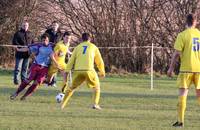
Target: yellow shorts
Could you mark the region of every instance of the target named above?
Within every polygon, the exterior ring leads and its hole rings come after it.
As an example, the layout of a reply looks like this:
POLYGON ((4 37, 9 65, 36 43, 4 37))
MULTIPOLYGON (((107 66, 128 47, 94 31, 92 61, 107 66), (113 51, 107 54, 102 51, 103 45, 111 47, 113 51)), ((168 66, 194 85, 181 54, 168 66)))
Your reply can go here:
POLYGON ((72 86, 69 88, 74 89, 76 88, 80 85, 85 81, 86 81, 87 86, 90 88, 100 87, 100 84, 98 76, 96 72, 94 71, 74 71, 72 78, 72 86))
POLYGON ((200 73, 179 73, 177 80, 177 86, 180 88, 188 88, 192 85, 190 84, 194 84, 196 89, 200 89, 200 73))
MULTIPOLYGON (((48 69, 48 78, 50 75, 50 77, 54 75, 56 75, 56 74, 58 71, 57 67, 53 64, 52 63, 48 69)), ((66 67, 66 63, 61 63, 63 64, 59 64, 62 70, 63 68, 63 71, 66 67)))

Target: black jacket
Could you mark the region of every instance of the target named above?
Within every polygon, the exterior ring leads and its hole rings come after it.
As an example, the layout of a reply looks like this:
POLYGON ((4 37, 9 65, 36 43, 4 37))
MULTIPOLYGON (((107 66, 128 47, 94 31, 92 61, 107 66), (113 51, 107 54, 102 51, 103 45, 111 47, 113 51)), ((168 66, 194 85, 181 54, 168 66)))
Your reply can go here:
POLYGON ((49 28, 51 29, 48 29, 44 32, 48 34, 49 34, 49 38, 50 36, 49 41, 55 44, 59 41, 61 40, 62 36, 62 34, 60 30, 58 30, 55 34, 53 30, 54 29, 49 28))
MULTIPOLYGON (((12 45, 16 45, 27 46, 33 43, 33 37, 30 31, 26 31, 22 29, 21 29, 15 33, 13 39, 12 43, 14 44, 12 45)), ((16 51, 16 55, 15 53, 16 58, 27 58, 29 57, 29 53, 27 52, 20 52, 16 51)))

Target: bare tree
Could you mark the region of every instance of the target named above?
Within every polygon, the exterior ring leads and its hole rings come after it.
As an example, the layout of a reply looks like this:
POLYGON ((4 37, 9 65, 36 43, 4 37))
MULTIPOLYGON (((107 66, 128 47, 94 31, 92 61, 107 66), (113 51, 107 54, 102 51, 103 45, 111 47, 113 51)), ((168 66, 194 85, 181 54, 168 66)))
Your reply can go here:
MULTIPOLYGON (((0 44, 8 42, 11 36, 16 29, 21 20, 28 18, 31 22, 32 29, 37 36, 40 36, 43 31, 49 26, 52 21, 57 20, 62 25, 62 29, 65 30, 71 31, 78 40, 82 32, 88 32, 92 34, 94 43, 100 47, 108 47, 101 50, 106 66, 107 71, 113 72, 113 70, 122 70, 130 72, 148 72, 150 67, 150 60, 151 48, 143 48, 146 46, 151 46, 153 44, 158 47, 163 47, 163 49, 156 49, 154 53, 154 65, 155 71, 161 72, 166 72, 168 66, 167 66, 173 50, 173 46, 178 32, 182 31, 185 27, 184 23, 186 14, 194 12, 198 12, 200 3, 198 0, 119 0, 39 0, 21 0, 17 1, 11 0, 6 0, 1 3, 2 10, 0 12, 0 32, 3 37, 0 38, 0 44), (115 49, 110 49, 111 45, 113 47, 136 47, 138 48, 115 49)), ((7 54, 11 52, 6 52, 7 54)))

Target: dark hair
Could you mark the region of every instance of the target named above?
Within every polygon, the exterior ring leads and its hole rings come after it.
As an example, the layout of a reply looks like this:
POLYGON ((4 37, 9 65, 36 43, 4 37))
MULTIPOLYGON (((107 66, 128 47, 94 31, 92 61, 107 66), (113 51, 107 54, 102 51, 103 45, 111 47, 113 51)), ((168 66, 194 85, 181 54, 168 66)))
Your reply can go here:
POLYGON ((71 33, 67 31, 65 31, 63 35, 64 38, 66 35, 69 36, 71 35, 71 33))
POLYGON ((195 20, 197 20, 197 16, 194 14, 188 14, 186 19, 186 23, 188 26, 192 26, 195 20))
POLYGON ((59 23, 57 21, 53 21, 52 24, 55 23, 59 23))
POLYGON ((82 36, 82 40, 84 41, 88 41, 90 37, 90 34, 88 33, 83 33, 82 36))
POLYGON ((49 39, 49 34, 48 33, 44 33, 41 37, 41 39, 46 39, 48 37, 49 39))

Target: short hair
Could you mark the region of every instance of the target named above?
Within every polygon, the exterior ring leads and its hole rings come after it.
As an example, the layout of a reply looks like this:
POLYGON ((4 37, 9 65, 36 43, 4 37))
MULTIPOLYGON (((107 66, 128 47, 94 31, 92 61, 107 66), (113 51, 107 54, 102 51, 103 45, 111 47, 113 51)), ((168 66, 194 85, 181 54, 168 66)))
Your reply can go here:
POLYGON ((71 33, 67 31, 65 31, 63 35, 64 38, 66 35, 69 36, 71 35, 71 33))
POLYGON ((84 41, 88 41, 90 38, 90 34, 88 33, 83 33, 82 36, 82 40, 84 41))
POLYGON ((186 19, 186 23, 188 26, 192 26, 195 20, 197 20, 197 18, 196 14, 188 14, 186 19))
POLYGON ((53 21, 52 24, 57 23, 58 25, 58 22, 57 21, 53 21))
POLYGON ((48 33, 44 33, 41 37, 41 39, 44 39, 49 38, 49 34, 48 33))

